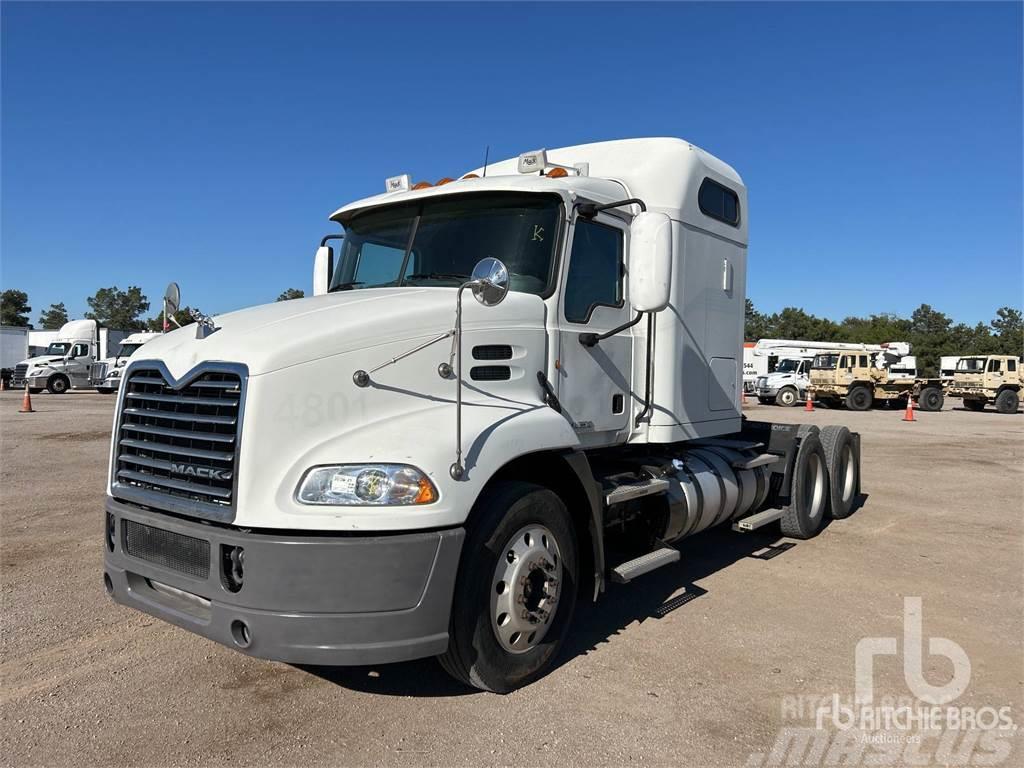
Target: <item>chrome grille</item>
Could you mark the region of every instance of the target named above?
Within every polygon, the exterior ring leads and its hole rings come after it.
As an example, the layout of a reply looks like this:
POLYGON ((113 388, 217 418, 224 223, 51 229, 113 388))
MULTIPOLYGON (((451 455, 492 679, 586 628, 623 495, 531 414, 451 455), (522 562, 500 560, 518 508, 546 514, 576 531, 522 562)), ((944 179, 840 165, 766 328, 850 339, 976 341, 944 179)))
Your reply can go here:
POLYGON ((98 362, 93 364, 90 370, 90 384, 101 385, 104 381, 106 377, 108 368, 108 364, 104 362, 98 362))
POLYGON ((115 453, 114 495, 161 509, 225 521, 233 520, 239 430, 242 408, 244 374, 236 370, 208 369, 192 376, 185 383, 172 385, 161 370, 143 365, 133 369, 123 383, 124 392, 115 453))
POLYGON ((23 387, 24 385, 25 375, 28 369, 28 365, 23 363, 24 364, 19 364, 14 367, 14 371, 12 379, 12 387, 23 387))

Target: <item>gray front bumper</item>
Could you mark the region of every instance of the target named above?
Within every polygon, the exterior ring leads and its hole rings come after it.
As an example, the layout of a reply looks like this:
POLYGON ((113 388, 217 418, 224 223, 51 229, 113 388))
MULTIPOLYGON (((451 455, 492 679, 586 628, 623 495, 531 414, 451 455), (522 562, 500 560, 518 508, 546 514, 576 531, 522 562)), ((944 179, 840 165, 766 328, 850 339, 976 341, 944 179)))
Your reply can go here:
POLYGON ((107 498, 106 509, 114 524, 114 547, 105 546, 105 582, 115 600, 253 656, 292 663, 328 665, 359 665, 400 661, 442 654, 447 648, 450 607, 464 532, 462 528, 410 534, 349 536, 245 532, 151 512, 107 498), (198 574, 194 557, 186 570, 174 557, 127 551, 126 520, 149 527, 147 542, 173 538, 163 551, 172 554, 186 536, 208 544, 208 574, 198 574), (226 548, 244 546, 244 577, 240 591, 228 590, 222 562, 226 548))

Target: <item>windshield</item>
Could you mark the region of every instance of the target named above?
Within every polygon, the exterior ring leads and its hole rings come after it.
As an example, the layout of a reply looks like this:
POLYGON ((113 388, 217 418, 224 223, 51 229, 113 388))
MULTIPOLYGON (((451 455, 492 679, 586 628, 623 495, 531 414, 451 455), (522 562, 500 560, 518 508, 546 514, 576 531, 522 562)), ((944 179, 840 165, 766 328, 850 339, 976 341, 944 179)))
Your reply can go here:
POLYGON ((797 372, 800 365, 800 361, 791 359, 785 359, 780 361, 776 368, 776 372, 789 373, 797 372))
POLYGON ((136 350, 143 345, 140 343, 122 343, 118 352, 117 357, 127 357, 133 354, 136 350))
POLYGON ((67 353, 71 346, 71 342, 53 342, 47 348, 45 354, 62 356, 67 353))
POLYGON ((499 193, 428 199, 414 205, 402 205, 373 210, 355 216, 345 224, 345 238, 329 291, 402 286, 459 286, 468 279, 476 263, 487 256, 498 258, 507 266, 510 276, 510 290, 536 294, 546 293, 552 280, 562 201, 558 196, 499 193))
POLYGON ((984 371, 985 365, 985 358, 981 357, 976 357, 974 358, 962 358, 958 361, 957 368, 958 371, 973 372, 979 373, 984 371))
POLYGON ((814 357, 812 364, 812 368, 817 369, 833 369, 837 366, 839 355, 837 354, 819 354, 814 357))

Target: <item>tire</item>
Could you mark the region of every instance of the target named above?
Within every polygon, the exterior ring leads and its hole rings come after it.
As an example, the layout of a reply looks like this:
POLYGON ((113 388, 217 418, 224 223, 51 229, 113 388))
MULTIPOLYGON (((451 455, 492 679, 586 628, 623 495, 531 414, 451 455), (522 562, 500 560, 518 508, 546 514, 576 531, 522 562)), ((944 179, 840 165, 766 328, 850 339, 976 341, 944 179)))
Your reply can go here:
POLYGON ((780 525, 783 535, 793 538, 806 539, 813 537, 821 528, 829 502, 829 487, 827 462, 819 432, 806 432, 802 437, 795 464, 791 487, 790 503, 784 510, 780 525))
POLYGON ((797 391, 794 387, 786 386, 781 389, 777 394, 775 400, 776 404, 787 407, 791 407, 796 405, 799 398, 797 391))
POLYGON ((859 485, 860 469, 858 458, 854 449, 854 442, 848 427, 832 425, 821 428, 820 436, 825 456, 829 480, 829 513, 833 519, 845 519, 853 513, 859 485))
POLYGON ((918 397, 918 405, 920 410, 926 412, 932 412, 941 411, 944 403, 944 395, 941 389, 937 387, 929 386, 921 390, 918 397))
POLYGON ((984 410, 985 404, 986 404, 984 400, 974 399, 968 399, 966 398, 962 401, 965 408, 975 412, 984 410))
POLYGON ((65 394, 70 388, 70 383, 68 378, 62 374, 53 374, 47 381, 46 390, 52 394, 65 394))
POLYGON ((34 395, 39 394, 43 391, 44 388, 34 387, 29 387, 29 392, 34 395))
POLYGON ((497 483, 480 495, 465 542, 452 605, 448 649, 438 660, 448 673, 465 684, 495 693, 508 693, 543 676, 551 666, 571 624, 577 593, 577 540, 572 520, 562 500, 549 489, 534 484, 517 481, 497 483), (531 619, 541 618, 547 606, 549 614, 539 625, 523 618, 522 613, 531 612, 531 619), (517 616, 501 608, 512 608, 522 612, 517 616), (540 637, 525 634, 533 626, 540 637), (499 640, 499 625, 507 628, 499 640), (521 596, 527 603, 516 602, 521 596))
POLYGON ((859 385, 850 389, 846 397, 845 404, 847 409, 855 411, 865 411, 871 408, 873 401, 873 396, 871 391, 867 386, 859 385))
POLYGON ((1007 414, 1017 412, 1019 403, 1019 396, 1017 392, 1009 389, 1005 389, 998 394, 995 401, 995 405, 997 412, 1007 414))

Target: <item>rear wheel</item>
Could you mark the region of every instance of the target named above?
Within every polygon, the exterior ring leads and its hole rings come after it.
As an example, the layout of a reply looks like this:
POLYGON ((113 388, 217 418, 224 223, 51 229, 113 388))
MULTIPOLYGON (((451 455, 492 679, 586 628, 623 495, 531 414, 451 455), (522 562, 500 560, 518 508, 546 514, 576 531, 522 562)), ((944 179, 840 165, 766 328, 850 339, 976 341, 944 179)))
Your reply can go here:
POLYGON ((873 396, 871 391, 867 386, 859 385, 852 388, 848 393, 846 399, 846 407, 851 410, 860 411, 865 411, 871 408, 873 400, 873 396))
POLYGON ((783 406, 790 407, 795 405, 798 399, 798 394, 796 388, 789 386, 785 386, 776 394, 776 404, 783 406))
POLYGON ((452 606, 448 651, 438 659, 446 671, 461 682, 485 690, 506 694, 543 676, 552 664, 568 630, 575 606, 577 585, 577 545, 574 527, 564 504, 554 492, 540 486, 519 481, 498 483, 481 495, 464 547, 452 606))
POLYGON ((926 387, 920 391, 918 398, 918 404, 921 411, 940 411, 944 403, 944 396, 942 390, 937 387, 926 387))
POLYGON ((973 411, 982 411, 985 406, 985 401, 978 399, 971 399, 965 398, 962 403, 966 409, 973 411))
POLYGON ((842 519, 852 515, 859 481, 859 466, 852 436, 847 427, 843 426, 831 425, 822 428, 820 434, 823 449, 825 454, 829 480, 830 515, 836 519, 842 519))
POLYGON ((802 436, 795 464, 790 494, 790 503, 786 508, 780 521, 781 532, 785 535, 793 538, 806 539, 813 537, 820 529, 829 500, 829 482, 826 458, 819 432, 805 432, 802 436))
POLYGON ((999 393, 995 401, 996 410, 1000 413, 1016 413, 1019 403, 1019 397, 1016 391, 1007 389, 999 393))
POLYGON ((64 374, 54 374, 47 380, 47 390, 53 394, 63 394, 67 392, 70 387, 69 379, 64 374))

